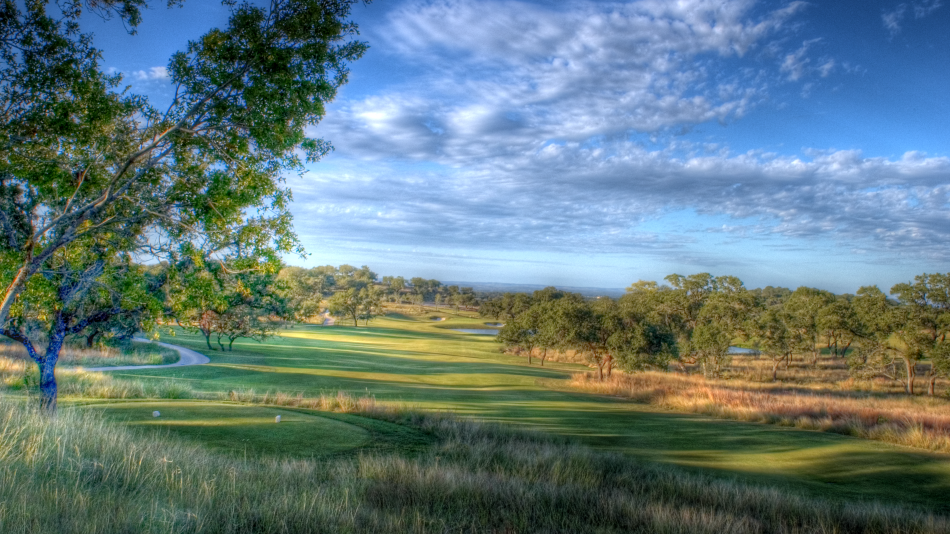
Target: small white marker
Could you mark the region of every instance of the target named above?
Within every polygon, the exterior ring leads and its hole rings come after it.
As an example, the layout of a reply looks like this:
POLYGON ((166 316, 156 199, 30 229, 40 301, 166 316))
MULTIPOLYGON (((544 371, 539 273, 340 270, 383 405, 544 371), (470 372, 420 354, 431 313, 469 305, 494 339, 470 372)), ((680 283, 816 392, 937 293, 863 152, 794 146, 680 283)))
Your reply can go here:
POLYGON ((275 419, 275 422, 278 423, 281 421, 281 416, 279 415, 277 415, 275 419))
POLYGON ((156 418, 160 416, 160 412, 158 411, 153 411, 152 413, 153 417, 157 417, 156 418))

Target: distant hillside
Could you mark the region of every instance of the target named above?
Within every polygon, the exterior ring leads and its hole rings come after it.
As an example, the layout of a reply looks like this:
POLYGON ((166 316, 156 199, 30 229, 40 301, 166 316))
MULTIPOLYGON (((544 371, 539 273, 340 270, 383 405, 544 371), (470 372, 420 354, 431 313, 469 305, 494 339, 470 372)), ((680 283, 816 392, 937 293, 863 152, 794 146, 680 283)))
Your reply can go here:
MULTIPOLYGON (((477 292, 532 292, 554 284, 543 285, 523 284, 512 284, 488 282, 448 281, 443 281, 442 285, 457 285, 463 287, 471 287, 477 292)), ((579 293, 586 297, 606 296, 615 297, 619 297, 625 293, 625 289, 617 288, 581 287, 554 285, 559 289, 565 291, 579 293)))

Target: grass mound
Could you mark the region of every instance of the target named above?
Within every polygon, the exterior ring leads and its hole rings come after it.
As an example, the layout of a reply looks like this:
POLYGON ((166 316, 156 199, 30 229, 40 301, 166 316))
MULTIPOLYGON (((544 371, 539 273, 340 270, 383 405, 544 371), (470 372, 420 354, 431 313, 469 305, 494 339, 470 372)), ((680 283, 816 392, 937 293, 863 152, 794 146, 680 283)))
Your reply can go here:
POLYGON ((304 458, 331 455, 366 446, 373 437, 368 430, 346 422, 316 415, 269 407, 232 405, 202 402, 126 402, 124 403, 86 406, 81 409, 98 412, 105 417, 148 432, 165 433, 221 451, 237 454, 283 456, 304 458), (153 417, 153 411, 160 411, 160 417, 153 417), (281 418, 280 424, 274 421, 279 414, 281 418))

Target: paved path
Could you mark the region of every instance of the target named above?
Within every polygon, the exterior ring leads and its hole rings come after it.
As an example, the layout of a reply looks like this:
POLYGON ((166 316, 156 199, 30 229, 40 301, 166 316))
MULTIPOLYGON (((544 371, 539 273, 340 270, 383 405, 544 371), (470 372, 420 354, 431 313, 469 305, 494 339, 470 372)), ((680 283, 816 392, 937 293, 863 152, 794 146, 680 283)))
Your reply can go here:
MULTIPOLYGON (((155 369, 185 366, 198 365, 210 363, 210 358, 196 351, 183 347, 166 343, 156 342, 158 346, 175 350, 180 354, 180 359, 177 363, 162 365, 149 365, 117 366, 101 367, 81 368, 86 371, 111 371, 124 370, 155 369)), ((141 342, 151 342, 150 340, 142 338, 133 338, 134 341, 141 342)))

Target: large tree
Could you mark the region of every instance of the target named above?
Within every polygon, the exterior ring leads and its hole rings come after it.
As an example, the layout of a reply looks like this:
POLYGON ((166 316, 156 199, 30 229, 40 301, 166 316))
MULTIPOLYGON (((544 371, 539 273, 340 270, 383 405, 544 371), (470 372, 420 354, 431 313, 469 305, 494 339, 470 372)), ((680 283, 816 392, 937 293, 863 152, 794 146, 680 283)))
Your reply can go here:
MULTIPOLYGON (((306 137, 305 129, 322 119, 324 106, 347 79, 347 63, 361 56, 366 44, 351 39, 357 28, 346 20, 352 2, 345 0, 272 0, 265 6, 227 1, 231 14, 227 28, 213 29, 172 57, 167 68, 176 93, 168 109, 158 110, 143 97, 119 91, 120 76, 103 73, 91 35, 82 33, 79 24, 84 5, 116 14, 133 29, 147 0, 75 0, 48 11, 48 1, 0 3, 0 241, 0 328, 5 335, 22 342, 26 339, 23 295, 43 295, 50 310, 82 310, 82 316, 72 314, 65 332, 79 334, 85 324, 111 310, 93 309, 87 296, 92 288, 116 279, 103 270, 130 253, 177 260, 186 256, 221 262, 222 268, 239 270, 277 262, 280 253, 299 250, 288 209, 291 193, 283 183, 285 173, 302 171, 304 160, 315 161, 329 150, 327 142, 306 137), (224 257, 249 258, 243 265, 225 265, 224 257)), ((45 354, 30 354, 41 368, 41 396, 44 407, 55 408, 55 367, 64 335, 53 321, 45 354)))
POLYGON ((928 380, 928 393, 934 396, 936 379, 941 376, 946 376, 950 366, 950 344, 947 339, 950 328, 950 273, 942 273, 929 274, 925 273, 916 277, 912 283, 903 283, 893 286, 891 291, 903 306, 902 323, 897 335, 905 346, 910 347, 913 352, 929 358, 930 366, 926 376, 928 380))
POLYGON ((305 321, 312 318, 321 312, 323 299, 334 284, 334 277, 314 269, 306 269, 299 267, 290 266, 282 268, 278 277, 279 285, 278 289, 286 303, 290 314, 296 321, 305 321))
POLYGON ((853 303, 853 307, 860 326, 860 336, 857 342, 858 348, 848 358, 848 364, 852 373, 863 378, 883 377, 903 383, 906 393, 913 393, 916 364, 920 354, 916 347, 895 343, 894 333, 902 329, 903 312, 895 302, 890 301, 877 286, 864 286, 859 289, 853 303))
POLYGON ((796 289, 784 303, 784 308, 787 314, 788 325, 797 331, 798 348, 803 354, 808 353, 812 355, 812 364, 817 367, 820 354, 820 340, 822 332, 822 310, 836 301, 833 294, 827 291, 802 286, 796 289))
POLYGON ((759 315, 749 320, 748 329, 749 337, 760 351, 772 361, 772 380, 776 381, 778 377, 778 367, 783 364, 787 370, 791 355, 796 345, 796 333, 789 328, 787 314, 780 307, 765 307, 759 315))

